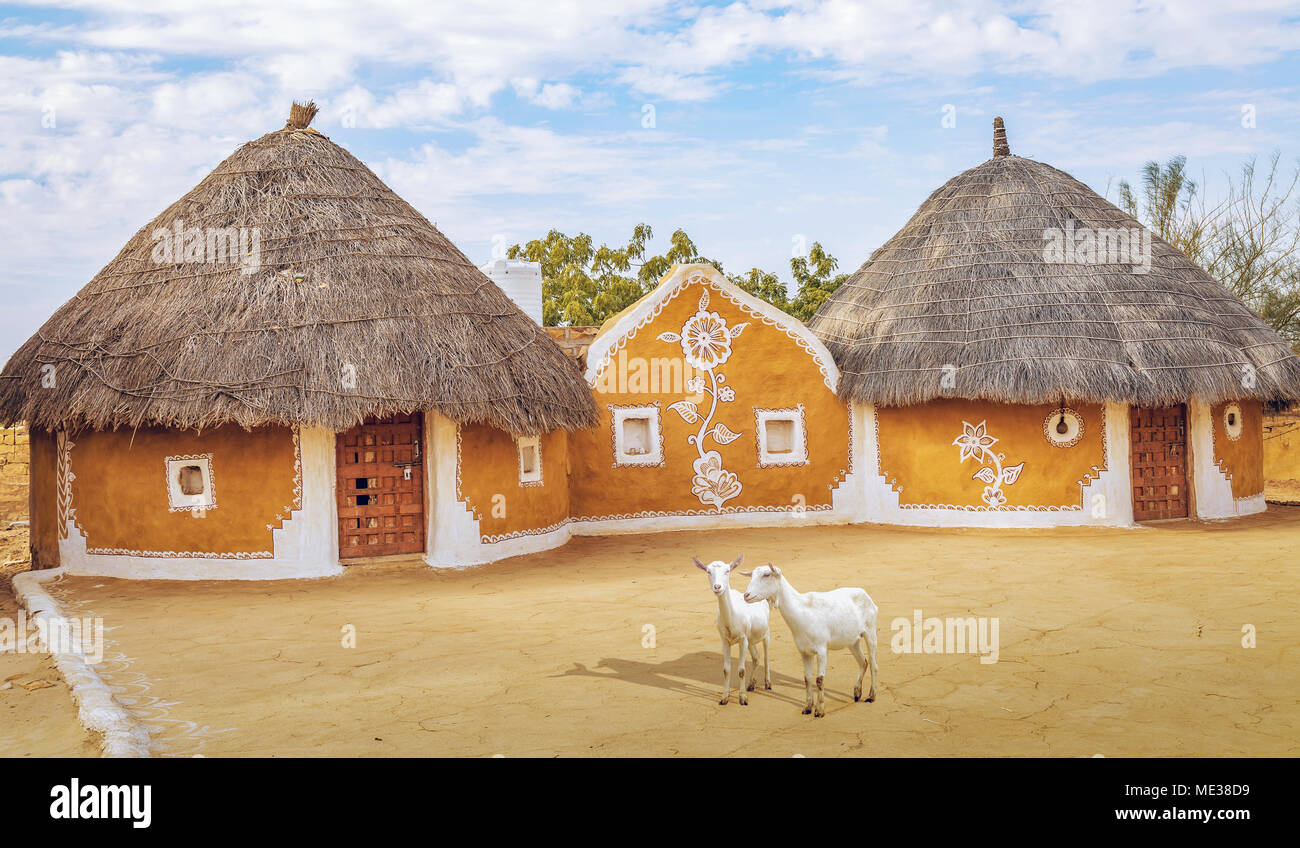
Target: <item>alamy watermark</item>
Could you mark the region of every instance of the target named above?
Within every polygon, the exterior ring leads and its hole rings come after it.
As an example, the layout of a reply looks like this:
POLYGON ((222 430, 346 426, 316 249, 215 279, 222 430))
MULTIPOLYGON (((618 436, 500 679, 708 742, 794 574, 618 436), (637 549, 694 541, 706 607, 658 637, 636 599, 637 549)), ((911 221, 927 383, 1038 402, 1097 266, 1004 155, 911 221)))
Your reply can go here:
POLYGON ((898 617, 891 621, 891 648, 894 653, 959 654, 978 654, 980 664, 995 664, 999 658, 999 621, 998 617, 924 618, 921 609, 915 609, 912 618, 898 617))
POLYGON ((150 256, 154 262, 160 264, 186 263, 229 264, 239 265, 242 273, 249 276, 261 268, 261 236, 259 228, 185 227, 182 219, 177 219, 171 228, 157 227, 150 236, 155 242, 150 256))
POLYGON ((1106 264, 1131 266, 1133 274, 1145 274, 1150 271, 1152 262, 1150 231, 1142 227, 1124 228, 1100 228, 1076 227, 1074 220, 1069 220, 1064 227, 1047 228, 1043 230, 1044 244, 1042 254, 1043 261, 1049 264, 1101 265, 1106 264))
POLYGON ((104 627, 102 618, 30 617, 24 612, 20 611, 16 619, 0 616, 0 653, 38 653, 77 654, 93 665, 103 661, 104 647, 104 627))

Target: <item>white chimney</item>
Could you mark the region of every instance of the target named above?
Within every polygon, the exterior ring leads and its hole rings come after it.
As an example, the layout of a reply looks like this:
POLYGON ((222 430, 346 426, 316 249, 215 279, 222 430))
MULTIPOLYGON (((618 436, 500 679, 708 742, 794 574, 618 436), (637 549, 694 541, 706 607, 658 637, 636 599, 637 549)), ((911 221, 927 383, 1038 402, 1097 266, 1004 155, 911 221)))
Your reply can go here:
POLYGON ((489 262, 479 268, 496 284, 528 315, 541 326, 543 320, 542 275, 540 263, 522 260, 496 259, 489 262))

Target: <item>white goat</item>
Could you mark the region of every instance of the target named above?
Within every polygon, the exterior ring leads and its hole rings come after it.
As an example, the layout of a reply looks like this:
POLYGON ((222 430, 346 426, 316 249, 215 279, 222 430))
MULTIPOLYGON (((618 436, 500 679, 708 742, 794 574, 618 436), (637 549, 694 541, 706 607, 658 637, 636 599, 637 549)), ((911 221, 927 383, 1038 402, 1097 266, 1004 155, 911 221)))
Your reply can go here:
POLYGON ((757 682, 752 676, 746 685, 746 654, 752 657, 756 671, 758 664, 757 646, 760 641, 764 647, 764 688, 771 690, 769 611, 769 604, 747 604, 739 591, 730 588, 730 573, 743 563, 743 554, 730 564, 715 560, 707 566, 694 556, 693 563, 708 574, 711 589, 718 598, 717 628, 722 641, 723 667, 723 691, 720 704, 728 703, 730 693, 731 647, 739 642, 739 669, 738 696, 741 706, 748 703, 747 691, 754 691, 757 682))
POLYGON ((861 701, 863 680, 869 663, 871 672, 871 687, 865 701, 874 701, 877 670, 877 608, 867 592, 860 588, 840 588, 825 592, 798 593, 778 568, 769 564, 744 573, 752 578, 742 598, 750 604, 767 600, 780 611, 790 629, 803 660, 806 695, 804 714, 812 713, 817 717, 825 716, 825 692, 824 681, 828 649, 850 648, 860 665, 860 674, 854 690, 854 701, 861 701), (814 707, 814 660, 816 660, 816 703, 814 707), (864 656, 860 638, 866 642, 868 656, 864 656))

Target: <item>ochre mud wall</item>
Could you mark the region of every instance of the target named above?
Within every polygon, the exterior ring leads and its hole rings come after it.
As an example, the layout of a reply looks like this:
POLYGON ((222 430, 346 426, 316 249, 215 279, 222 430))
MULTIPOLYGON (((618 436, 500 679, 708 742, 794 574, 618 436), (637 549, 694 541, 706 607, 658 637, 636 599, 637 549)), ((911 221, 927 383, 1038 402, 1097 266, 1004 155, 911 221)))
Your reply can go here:
POLYGON ((1300 481, 1300 413, 1287 414, 1266 416, 1264 420, 1263 445, 1263 474, 1268 481, 1300 481))
POLYGON ((72 498, 76 521, 89 551, 158 556, 178 554, 230 556, 271 554, 273 532, 301 499, 301 478, 292 430, 278 426, 247 431, 231 424, 202 432, 156 429, 83 432, 69 437, 72 498), (212 482, 217 504, 204 512, 170 511, 166 458, 211 454, 212 482))
POLYGON ((1225 420, 1226 403, 1213 406, 1211 412, 1214 442, 1215 462, 1230 479, 1233 497, 1239 498, 1257 495, 1264 491, 1263 426, 1262 404, 1254 401, 1238 401, 1237 405, 1242 414, 1242 429, 1239 438, 1233 440, 1228 437, 1225 420))
POLYGON ((974 477, 983 468, 996 468, 996 464, 976 456, 962 460, 962 450, 953 441, 982 424, 984 437, 998 440, 987 447, 994 454, 1002 455, 1001 468, 1021 467, 1013 483, 1003 480, 1000 490, 1006 507, 1060 508, 1081 506, 1081 483, 1098 475, 1105 467, 1103 406, 1092 404, 1067 404, 1084 422, 1082 437, 1071 447, 1058 447, 1049 442, 1044 432, 1044 422, 1060 405, 1005 405, 957 399, 944 399, 909 407, 877 408, 880 472, 900 495, 900 505, 909 506, 985 508, 992 505, 983 499, 988 482, 974 477))
POLYGON ((564 522, 569 517, 569 492, 568 475, 569 455, 567 434, 562 430, 541 436, 542 479, 540 483, 520 484, 518 448, 514 436, 484 424, 461 425, 459 440, 458 490, 460 498, 478 519, 481 534, 485 541, 493 537, 521 534, 548 529, 564 522))
POLYGON ((598 374, 595 390, 601 421, 599 427, 570 435, 573 517, 588 520, 662 514, 716 513, 694 493, 700 452, 688 439, 697 436, 712 403, 709 394, 686 387, 687 377, 699 374, 711 386, 707 373, 687 365, 680 342, 660 339, 661 334, 681 335, 687 322, 697 315, 706 288, 710 296, 705 310, 722 318, 728 331, 746 325, 728 344, 728 357, 714 368, 721 392, 731 399, 719 401, 709 427, 721 422, 733 436, 724 433, 725 444, 706 436, 702 450, 718 453, 724 473, 734 474, 741 490, 721 504, 723 511, 776 511, 801 506, 811 509, 830 507, 833 491, 850 471, 850 412, 828 386, 815 358, 787 333, 731 300, 719 288, 690 282, 664 303, 661 313, 635 331, 598 374), (651 466, 614 466, 613 406, 658 404, 662 431, 663 463, 651 466), (760 468, 755 409, 788 409, 803 406, 808 448, 808 464, 760 468), (694 403, 699 417, 692 422, 670 407, 683 399, 694 403))

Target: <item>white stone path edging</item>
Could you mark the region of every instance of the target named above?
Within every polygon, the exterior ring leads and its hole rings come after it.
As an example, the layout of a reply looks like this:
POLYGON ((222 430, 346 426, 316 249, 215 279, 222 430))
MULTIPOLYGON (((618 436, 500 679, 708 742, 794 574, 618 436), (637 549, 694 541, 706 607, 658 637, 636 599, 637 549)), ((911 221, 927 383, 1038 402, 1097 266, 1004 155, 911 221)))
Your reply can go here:
MULTIPOLYGON (((57 668, 69 686, 77 706, 79 721, 86 729, 103 734, 102 750, 105 757, 149 757, 149 732, 129 711, 113 698, 111 691, 84 656, 74 652, 50 651, 50 645, 41 645, 42 649, 52 654, 57 668)), ((63 577, 63 568, 18 573, 12 580, 15 594, 32 619, 45 622, 46 632, 66 632, 66 621, 61 607, 42 585, 63 577)))

